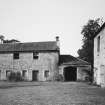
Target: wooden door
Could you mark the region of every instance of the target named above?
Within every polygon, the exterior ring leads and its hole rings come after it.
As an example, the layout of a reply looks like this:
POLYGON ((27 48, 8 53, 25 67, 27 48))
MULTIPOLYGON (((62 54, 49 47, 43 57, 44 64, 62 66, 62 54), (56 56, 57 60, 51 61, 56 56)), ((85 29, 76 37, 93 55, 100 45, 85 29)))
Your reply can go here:
POLYGON ((34 81, 38 81, 38 77, 39 71, 37 70, 33 70, 32 73, 32 80, 34 81))

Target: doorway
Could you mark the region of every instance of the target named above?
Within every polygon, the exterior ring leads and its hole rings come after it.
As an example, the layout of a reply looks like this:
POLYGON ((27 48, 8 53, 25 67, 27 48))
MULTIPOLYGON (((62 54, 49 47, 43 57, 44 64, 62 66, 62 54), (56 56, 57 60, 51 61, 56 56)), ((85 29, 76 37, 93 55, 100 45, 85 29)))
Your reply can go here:
POLYGON ((77 79, 77 68, 75 67, 68 67, 64 68, 64 77, 65 81, 76 81, 77 79))
POLYGON ((32 80, 34 81, 38 81, 38 79, 39 71, 37 70, 33 70, 32 73, 32 80))
POLYGON ((22 76, 25 80, 27 76, 27 70, 23 70, 22 72, 22 76))

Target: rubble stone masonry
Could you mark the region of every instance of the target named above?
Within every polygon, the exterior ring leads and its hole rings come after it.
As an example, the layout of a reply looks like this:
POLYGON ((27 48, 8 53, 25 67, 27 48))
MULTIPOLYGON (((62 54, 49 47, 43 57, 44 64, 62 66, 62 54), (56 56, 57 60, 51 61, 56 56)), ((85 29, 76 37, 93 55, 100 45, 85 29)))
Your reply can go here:
POLYGON ((8 79, 6 77, 6 72, 10 71, 14 71, 15 72, 20 71, 22 74, 22 70, 26 70, 27 71, 26 74, 26 79, 30 81, 32 80, 32 72, 33 70, 37 70, 39 71, 38 80, 41 81, 46 81, 46 78, 44 76, 45 70, 49 71, 49 76, 52 77, 54 76, 54 73, 58 71, 58 64, 59 56, 58 52, 39 52, 38 57, 39 55, 38 59, 33 59, 33 52, 20 52, 19 55, 19 59, 13 59, 13 53, 8 53, 0 54, 0 80, 4 80, 8 79))

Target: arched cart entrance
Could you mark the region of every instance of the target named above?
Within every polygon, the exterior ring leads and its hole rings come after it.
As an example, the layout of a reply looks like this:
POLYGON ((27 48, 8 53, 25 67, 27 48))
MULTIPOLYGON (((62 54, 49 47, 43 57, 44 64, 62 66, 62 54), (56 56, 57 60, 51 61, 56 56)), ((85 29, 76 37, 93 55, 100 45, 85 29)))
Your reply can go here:
POLYGON ((65 67, 64 70, 63 74, 64 72, 63 76, 64 74, 64 80, 67 81, 76 81, 77 79, 77 68, 75 67, 65 67))

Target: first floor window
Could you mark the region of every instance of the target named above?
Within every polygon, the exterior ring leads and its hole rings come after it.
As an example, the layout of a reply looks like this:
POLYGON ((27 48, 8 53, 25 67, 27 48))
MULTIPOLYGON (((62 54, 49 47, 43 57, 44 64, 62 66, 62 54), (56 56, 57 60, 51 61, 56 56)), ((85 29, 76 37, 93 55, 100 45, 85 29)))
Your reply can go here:
POLYGON ((33 59, 38 59, 39 55, 39 53, 37 52, 33 52, 33 59))
POLYGON ((44 74, 45 78, 48 78, 49 76, 49 71, 47 69, 44 74))
POLYGON ((17 52, 13 54, 13 58, 15 59, 19 59, 19 52, 18 54, 17 52))

